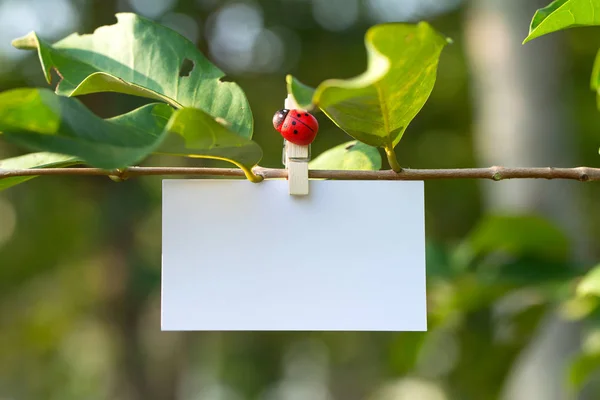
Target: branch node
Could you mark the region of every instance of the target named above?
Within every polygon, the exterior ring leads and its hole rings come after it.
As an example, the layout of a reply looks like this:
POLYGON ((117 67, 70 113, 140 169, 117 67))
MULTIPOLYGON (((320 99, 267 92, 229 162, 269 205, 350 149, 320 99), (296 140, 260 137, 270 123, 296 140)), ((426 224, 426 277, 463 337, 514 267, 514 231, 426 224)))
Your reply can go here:
POLYGON ((110 174, 109 178, 115 182, 122 182, 128 180, 130 176, 129 176, 127 168, 122 168, 124 169, 117 169, 110 174))

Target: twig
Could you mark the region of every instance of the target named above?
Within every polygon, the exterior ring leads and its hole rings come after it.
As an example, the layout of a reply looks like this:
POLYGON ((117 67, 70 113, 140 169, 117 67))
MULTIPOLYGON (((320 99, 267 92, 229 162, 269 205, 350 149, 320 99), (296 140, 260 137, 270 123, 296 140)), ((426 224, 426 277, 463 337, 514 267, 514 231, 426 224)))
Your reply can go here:
MULTIPOLYGON (((510 168, 495 166, 486 168, 442 169, 404 169, 398 173, 391 170, 377 171, 310 170, 309 174, 310 178, 345 180, 421 180, 444 179, 490 179, 496 181, 511 179, 567 179, 585 182, 590 181, 600 181, 600 168, 581 167, 575 168, 510 168)), ((94 168, 48 168, 13 170, 6 170, 0 169, 0 179, 4 178, 24 176, 57 175, 83 175, 112 176, 124 179, 137 176, 151 175, 174 176, 172 175, 238 177, 245 177, 244 172, 240 169, 189 167, 131 167, 124 170, 105 170, 94 168)), ((252 171, 266 179, 287 178, 287 171, 283 169, 276 169, 256 167, 252 171)))

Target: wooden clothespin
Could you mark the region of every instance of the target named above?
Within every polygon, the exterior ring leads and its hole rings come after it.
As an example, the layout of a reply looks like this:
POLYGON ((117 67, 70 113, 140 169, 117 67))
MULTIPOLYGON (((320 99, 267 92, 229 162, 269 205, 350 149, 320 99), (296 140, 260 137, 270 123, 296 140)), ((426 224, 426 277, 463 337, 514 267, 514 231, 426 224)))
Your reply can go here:
MULTIPOLYGON (((297 145, 288 141, 284 140, 284 148, 283 161, 288 171, 289 195, 303 196, 309 194, 308 163, 310 160, 310 145, 306 146, 297 145)), ((285 101, 285 108, 289 110, 297 109, 301 109, 291 95, 288 95, 285 101)))

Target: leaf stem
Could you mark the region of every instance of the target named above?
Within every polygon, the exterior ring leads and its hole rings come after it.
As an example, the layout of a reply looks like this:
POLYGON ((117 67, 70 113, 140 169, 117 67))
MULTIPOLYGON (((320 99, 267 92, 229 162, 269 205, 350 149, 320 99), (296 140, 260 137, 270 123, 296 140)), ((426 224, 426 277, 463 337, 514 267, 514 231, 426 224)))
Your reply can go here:
POLYGON ((393 145, 392 145, 384 147, 388 161, 388 162, 392 170, 398 173, 402 172, 402 168, 398 162, 393 145))
POLYGON ((264 176, 255 174, 252 169, 249 169, 240 165, 238 165, 243 171, 245 175, 248 180, 254 183, 259 183, 263 181, 264 180, 264 176))

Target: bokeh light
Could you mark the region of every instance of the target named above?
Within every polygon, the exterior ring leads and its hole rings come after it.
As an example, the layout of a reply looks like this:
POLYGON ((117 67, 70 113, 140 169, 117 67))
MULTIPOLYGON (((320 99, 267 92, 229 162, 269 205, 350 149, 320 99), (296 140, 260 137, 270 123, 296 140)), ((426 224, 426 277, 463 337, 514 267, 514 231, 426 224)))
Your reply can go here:
POLYGON ((374 22, 414 21, 419 19, 426 18, 431 16, 448 10, 457 6, 463 0, 370 0, 366 0, 368 14, 374 22))
POLYGON ((263 29, 263 20, 262 11, 256 3, 245 2, 243 3, 231 3, 220 9, 212 15, 207 24, 207 33, 211 55, 225 70, 233 72, 240 72, 251 68, 253 64, 253 55, 252 51, 257 40, 263 29))
POLYGON ((12 47, 10 40, 23 36, 32 31, 36 31, 39 35, 47 40, 53 40, 73 32, 79 26, 79 14, 69 0, 3 0, 0 4, 0 54, 10 59, 17 59, 23 57, 26 53, 12 47))
POLYGON ((194 43, 198 41, 200 37, 200 28, 197 21, 193 18, 187 14, 180 13, 169 12, 160 19, 160 23, 174 30, 194 43))
POLYGON ((324 29, 334 31, 342 31, 351 28, 359 19, 359 0, 313 0, 313 17, 324 29))
POLYGON ((131 6, 135 12, 143 16, 150 18, 155 19, 163 15, 168 11, 172 9, 176 4, 178 0, 128 0, 131 6))

